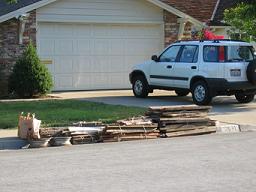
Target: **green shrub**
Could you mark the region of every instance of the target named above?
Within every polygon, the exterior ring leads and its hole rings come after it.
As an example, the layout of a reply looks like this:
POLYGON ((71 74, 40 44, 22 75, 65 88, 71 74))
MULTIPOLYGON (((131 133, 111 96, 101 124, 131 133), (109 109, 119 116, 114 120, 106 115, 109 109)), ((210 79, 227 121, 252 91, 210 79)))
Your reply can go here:
POLYGON ((53 85, 52 78, 46 66, 40 63, 40 60, 38 56, 35 48, 31 42, 30 42, 22 56, 18 59, 13 69, 13 71, 9 79, 9 92, 16 95, 20 97, 31 97, 37 95, 43 95, 49 92, 51 89, 53 85))

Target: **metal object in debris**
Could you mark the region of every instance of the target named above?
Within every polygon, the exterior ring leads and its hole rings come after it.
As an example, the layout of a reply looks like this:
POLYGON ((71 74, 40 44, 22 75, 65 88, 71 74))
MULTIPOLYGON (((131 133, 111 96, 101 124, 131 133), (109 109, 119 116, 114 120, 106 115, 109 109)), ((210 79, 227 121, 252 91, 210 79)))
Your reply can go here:
POLYGON ((49 145, 49 140, 50 142, 51 138, 41 138, 43 139, 34 140, 30 140, 29 143, 29 145, 30 143, 29 148, 39 148, 48 147, 49 145))
POLYGON ((68 146, 72 145, 70 141, 71 139, 71 137, 55 137, 54 136, 52 145, 55 146, 68 146))

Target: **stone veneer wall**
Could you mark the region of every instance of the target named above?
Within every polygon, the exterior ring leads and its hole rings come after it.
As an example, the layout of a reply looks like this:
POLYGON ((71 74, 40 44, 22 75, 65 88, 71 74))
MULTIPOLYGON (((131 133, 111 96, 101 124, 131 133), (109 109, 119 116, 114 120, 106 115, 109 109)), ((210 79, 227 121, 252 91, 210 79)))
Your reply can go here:
POLYGON ((36 11, 32 11, 29 16, 25 21, 25 29, 23 35, 23 43, 19 45, 19 20, 15 19, 16 18, 0 23, 0 97, 5 96, 7 95, 8 91, 8 79, 14 65, 17 59, 23 52, 27 44, 31 41, 36 45, 36 11))

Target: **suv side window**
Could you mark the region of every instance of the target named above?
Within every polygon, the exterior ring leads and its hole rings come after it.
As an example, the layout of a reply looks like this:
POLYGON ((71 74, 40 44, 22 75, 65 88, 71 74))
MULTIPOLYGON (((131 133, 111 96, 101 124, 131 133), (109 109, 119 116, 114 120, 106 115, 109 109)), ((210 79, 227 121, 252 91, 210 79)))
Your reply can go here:
POLYGON ((185 47, 184 45, 180 58, 180 62, 187 63, 196 63, 198 60, 198 46, 194 45, 186 45, 185 47))
POLYGON ((181 47, 182 46, 172 46, 168 49, 160 56, 159 61, 160 62, 175 62, 178 54, 181 47))
POLYGON ((204 46, 203 53, 203 57, 205 62, 219 62, 218 57, 218 46, 206 45, 208 46, 204 46))

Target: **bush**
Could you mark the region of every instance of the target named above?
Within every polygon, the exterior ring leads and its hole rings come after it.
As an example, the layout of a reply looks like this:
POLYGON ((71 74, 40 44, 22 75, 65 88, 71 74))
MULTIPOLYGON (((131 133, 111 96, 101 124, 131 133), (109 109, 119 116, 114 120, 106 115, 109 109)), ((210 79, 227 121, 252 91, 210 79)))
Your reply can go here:
POLYGON ((31 42, 30 42, 22 56, 18 59, 14 67, 12 74, 10 75, 9 82, 9 92, 12 94, 18 95, 20 97, 31 97, 37 95, 43 95, 49 92, 51 89, 53 85, 52 78, 46 66, 40 63, 40 60, 38 56, 35 48, 31 42))

